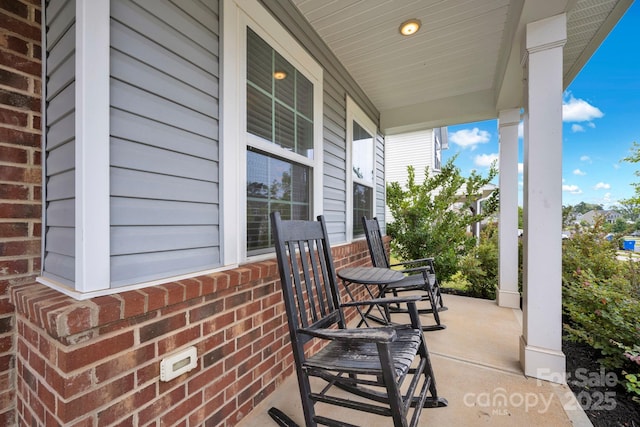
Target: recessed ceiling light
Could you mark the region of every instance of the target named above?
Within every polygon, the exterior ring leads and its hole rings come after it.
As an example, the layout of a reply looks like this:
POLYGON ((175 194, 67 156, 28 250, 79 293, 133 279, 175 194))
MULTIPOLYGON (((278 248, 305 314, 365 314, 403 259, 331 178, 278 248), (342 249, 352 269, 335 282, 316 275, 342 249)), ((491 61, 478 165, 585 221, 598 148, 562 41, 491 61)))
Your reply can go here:
POLYGON ((399 30, 401 34, 405 36, 409 36, 414 34, 420 29, 421 25, 421 21, 417 19, 411 19, 406 21, 401 24, 399 30))
POLYGON ((277 80, 282 80, 286 78, 287 77, 287 73, 284 71, 275 71, 273 75, 273 77, 277 80))

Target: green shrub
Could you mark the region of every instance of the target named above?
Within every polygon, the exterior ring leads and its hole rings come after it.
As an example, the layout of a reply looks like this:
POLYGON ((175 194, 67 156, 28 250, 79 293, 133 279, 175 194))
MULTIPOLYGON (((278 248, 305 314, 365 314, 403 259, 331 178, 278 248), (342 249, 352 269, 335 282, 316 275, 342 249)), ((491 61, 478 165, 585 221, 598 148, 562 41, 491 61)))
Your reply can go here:
POLYGON ((455 290, 467 292, 470 283, 466 277, 462 272, 458 271, 449 278, 448 280, 441 282, 441 288, 450 288, 455 290))
POLYGON ((497 224, 493 223, 487 225, 482 232, 479 244, 471 249, 468 253, 460 258, 459 267, 460 271, 469 282, 467 289, 471 296, 487 299, 495 299, 496 295, 496 289, 498 285, 498 270, 499 260, 497 224))
POLYGON ((498 193, 496 190, 485 204, 482 214, 476 216, 470 209, 481 196, 483 187, 495 177, 497 170, 493 166, 485 178, 474 172, 467 178, 463 177, 459 169, 453 163, 453 159, 449 159, 441 168, 439 173, 431 174, 427 168, 425 172, 426 179, 421 183, 415 182, 415 169, 409 165, 407 185, 401 186, 397 181, 387 184, 387 203, 394 220, 387 224, 387 232, 391 237, 391 251, 393 255, 402 260, 418 259, 430 256, 434 257, 439 279, 445 281, 458 271, 458 259, 474 247, 476 239, 467 233, 467 227, 481 220, 496 210, 498 193))
POLYGON ((624 378, 622 382, 627 392, 634 395, 633 399, 638 402, 640 402, 640 365, 640 345, 634 344, 633 347, 625 346, 616 342, 615 343, 623 352, 623 356, 631 362, 633 372, 622 371, 624 378))
POLYGON ((563 241, 563 282, 571 281, 574 273, 585 270, 590 270, 598 279, 609 279, 615 276, 621 275, 624 267, 616 258, 617 252, 617 245, 615 241, 609 241, 603 237, 607 234, 603 228, 604 224, 602 218, 599 218, 593 227, 585 227, 581 228, 574 233, 571 238, 563 241))
POLYGON ((569 338, 585 342, 594 348, 601 351, 603 357, 599 362, 607 368, 624 368, 629 361, 616 343, 629 347, 640 342, 640 326, 638 322, 640 318, 640 300, 634 296, 634 289, 628 280, 622 276, 614 276, 610 278, 597 277, 589 268, 575 273, 571 279, 563 285, 563 301, 564 313, 569 317, 564 329, 569 333, 569 338))

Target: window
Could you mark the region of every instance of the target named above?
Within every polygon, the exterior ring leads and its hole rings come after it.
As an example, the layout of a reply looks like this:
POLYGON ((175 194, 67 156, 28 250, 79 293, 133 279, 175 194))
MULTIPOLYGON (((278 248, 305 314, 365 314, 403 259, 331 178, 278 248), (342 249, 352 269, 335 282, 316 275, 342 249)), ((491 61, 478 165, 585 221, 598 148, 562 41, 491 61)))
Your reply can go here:
POLYGON ((221 88, 221 163, 222 172, 220 205, 223 225, 221 229, 223 265, 228 266, 272 256, 272 248, 269 212, 280 211, 284 218, 311 219, 322 213, 323 156, 322 136, 323 69, 314 59, 264 7, 259 0, 223 0, 222 29, 223 54, 221 88))
POLYGON ((247 254, 265 253, 272 245, 269 214, 274 211, 279 211, 284 219, 310 219, 311 212, 312 174, 314 155, 314 84, 295 67, 252 30, 247 27, 246 100, 247 145, 246 162, 246 203, 247 254))
POLYGON ((373 123, 351 99, 347 97, 347 105, 348 135, 350 151, 347 155, 350 159, 351 169, 350 185, 351 189, 351 208, 352 216, 350 220, 353 237, 362 236, 364 232, 361 220, 362 216, 372 217, 374 212, 375 164, 375 140, 376 128, 373 123))
POLYGON ((434 145, 434 170, 438 171, 441 170, 441 141, 439 135, 438 129, 434 129, 434 139, 433 137, 434 145))
POLYGON ((442 164, 442 150, 448 149, 448 133, 446 127, 442 127, 438 128, 433 128, 433 150, 434 156, 433 169, 440 172, 442 164))

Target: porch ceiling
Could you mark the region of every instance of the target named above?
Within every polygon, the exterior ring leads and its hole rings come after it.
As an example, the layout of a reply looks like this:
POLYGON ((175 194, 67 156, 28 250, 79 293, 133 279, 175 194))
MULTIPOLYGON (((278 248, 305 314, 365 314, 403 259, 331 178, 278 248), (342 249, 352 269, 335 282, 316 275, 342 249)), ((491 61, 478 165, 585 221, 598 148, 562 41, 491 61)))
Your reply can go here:
POLYGON ((634 0, 401 0, 292 0, 300 11, 380 112, 382 131, 387 134, 498 117, 496 112, 508 108, 516 108, 522 105, 522 85, 521 46, 526 24, 567 11, 567 42, 564 49, 564 83, 567 87, 634 0), (418 33, 408 38, 400 35, 398 29, 402 22, 413 18, 421 19, 422 27, 418 33))

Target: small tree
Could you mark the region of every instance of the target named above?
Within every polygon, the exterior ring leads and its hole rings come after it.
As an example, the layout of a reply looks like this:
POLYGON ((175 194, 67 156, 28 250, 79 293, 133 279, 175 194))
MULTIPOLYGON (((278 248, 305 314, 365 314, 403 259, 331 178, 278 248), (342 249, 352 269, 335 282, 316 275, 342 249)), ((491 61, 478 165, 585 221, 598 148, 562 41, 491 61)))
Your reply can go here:
POLYGON ((443 165, 440 172, 431 176, 427 167, 425 181, 421 184, 415 183, 415 169, 408 165, 408 181, 404 188, 397 182, 387 184, 387 204, 395 220, 387 225, 387 232, 392 237, 391 248, 394 255, 404 260, 416 259, 430 256, 435 258, 440 281, 449 279, 458 269, 458 259, 475 245, 475 238, 467 233, 467 227, 493 214, 497 210, 498 192, 494 191, 490 197, 483 205, 483 211, 478 214, 470 210, 482 196, 480 191, 498 174, 494 164, 484 178, 474 170, 469 178, 462 177, 459 169, 453 163, 455 156, 443 165))
POLYGON ((622 218, 629 221, 636 222, 640 219, 640 201, 633 199, 628 199, 620 200, 618 205, 613 209, 622 214, 622 218))

